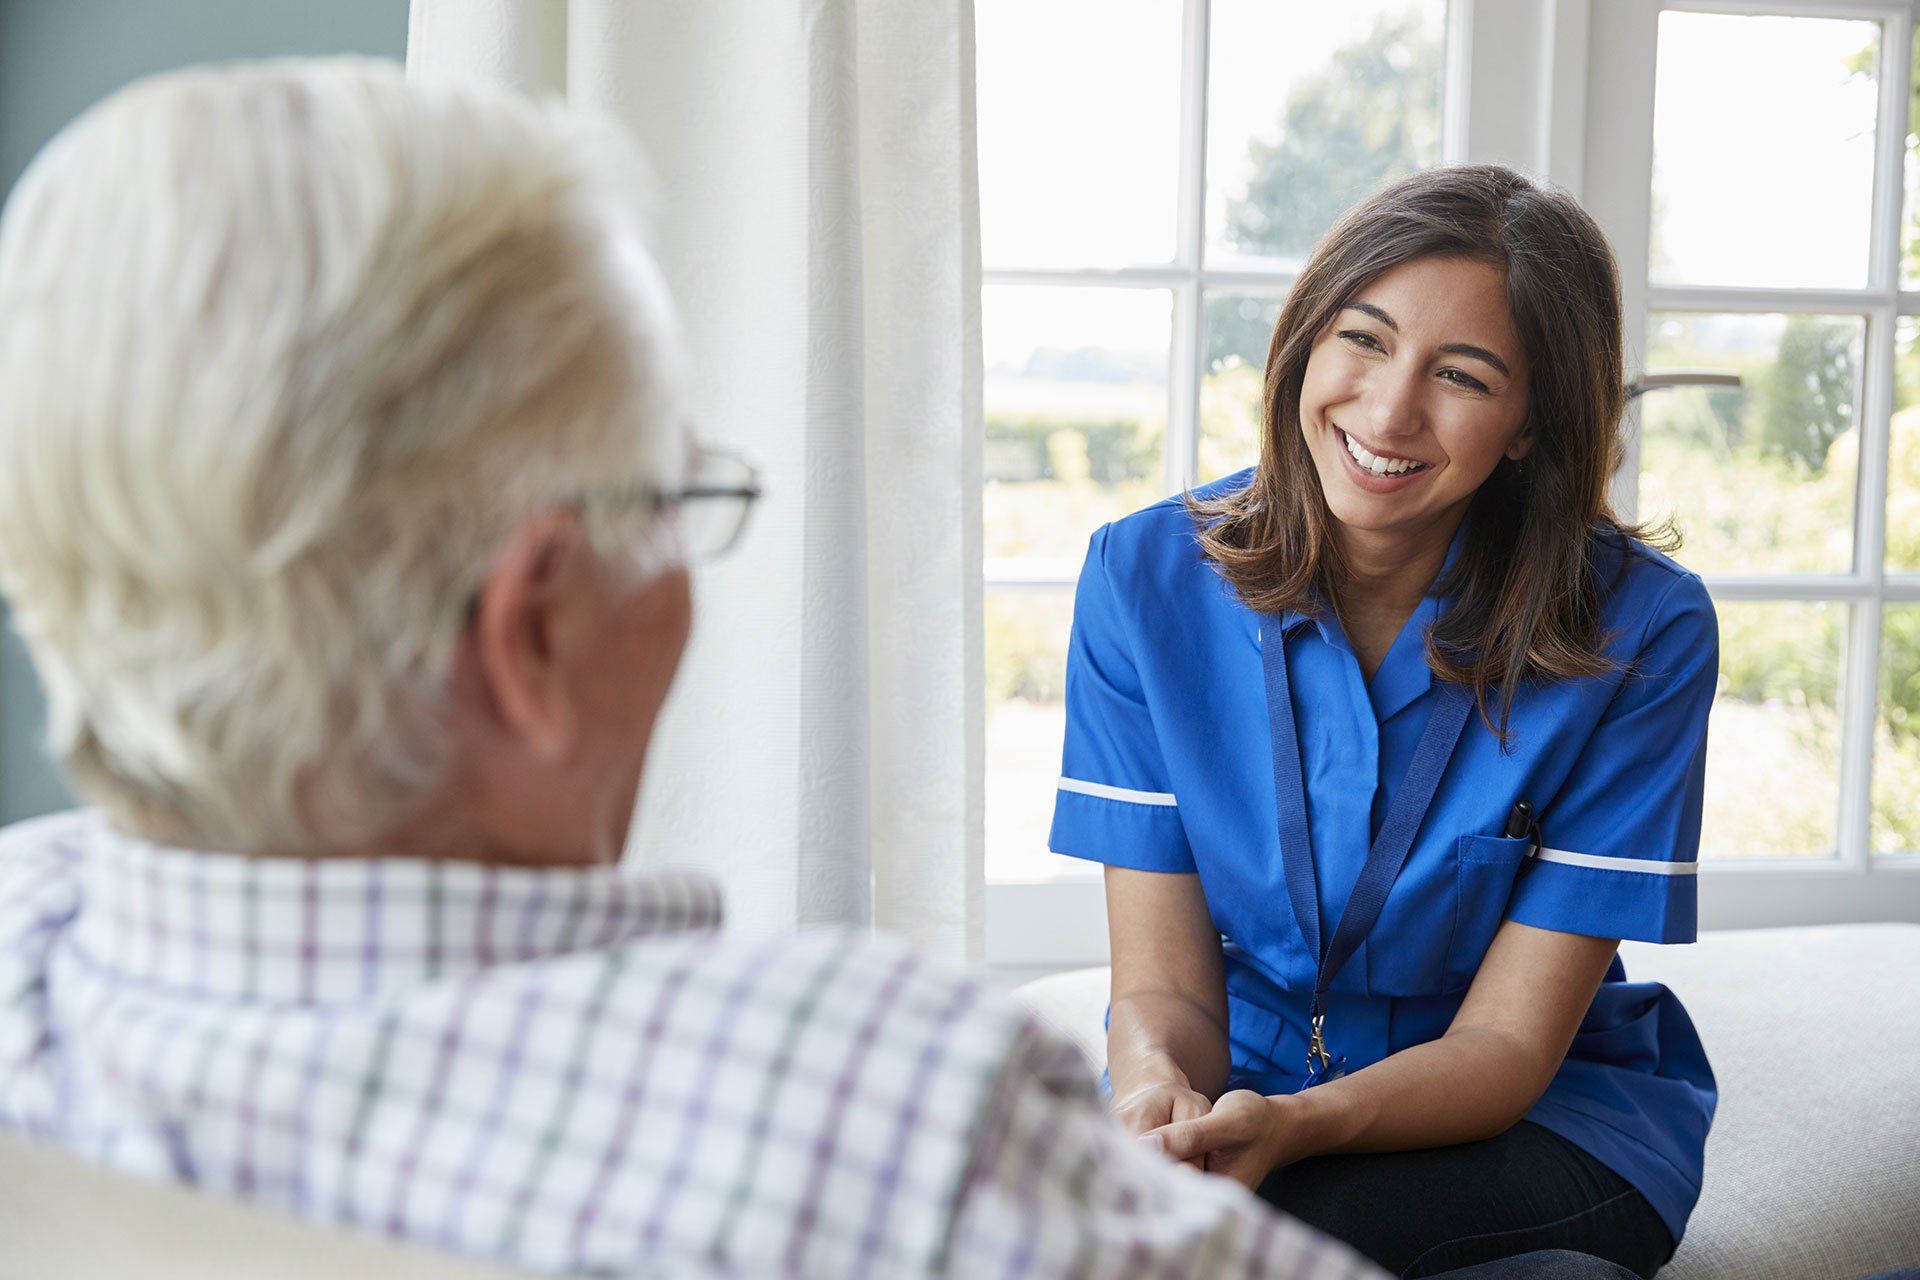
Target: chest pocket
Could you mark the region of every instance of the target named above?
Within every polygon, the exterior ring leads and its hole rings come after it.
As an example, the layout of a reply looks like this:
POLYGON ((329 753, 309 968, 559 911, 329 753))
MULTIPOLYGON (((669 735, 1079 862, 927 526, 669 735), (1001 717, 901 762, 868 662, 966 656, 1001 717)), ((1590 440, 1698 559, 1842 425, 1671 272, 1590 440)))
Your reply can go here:
POLYGON ((1426 996, 1462 992, 1470 985, 1502 920, 1529 844, 1526 838, 1469 835, 1431 852, 1416 848, 1396 884, 1368 941, 1366 975, 1368 992, 1383 996, 1426 996))

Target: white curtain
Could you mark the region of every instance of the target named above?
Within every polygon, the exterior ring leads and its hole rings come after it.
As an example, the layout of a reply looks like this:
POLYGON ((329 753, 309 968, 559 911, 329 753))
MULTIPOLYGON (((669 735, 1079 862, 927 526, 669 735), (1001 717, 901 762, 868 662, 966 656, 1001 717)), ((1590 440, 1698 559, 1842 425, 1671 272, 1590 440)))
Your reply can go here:
POLYGON ((649 760, 635 842, 644 859, 701 864, 726 885, 731 924, 759 934, 823 923, 872 924, 953 962, 979 959, 981 904, 980 336, 971 0, 413 0, 408 61, 412 75, 490 78, 610 113, 633 131, 656 176, 653 245, 677 300, 694 357, 695 405, 703 434, 759 461, 767 494, 740 549, 697 577, 698 619, 688 661, 649 760))

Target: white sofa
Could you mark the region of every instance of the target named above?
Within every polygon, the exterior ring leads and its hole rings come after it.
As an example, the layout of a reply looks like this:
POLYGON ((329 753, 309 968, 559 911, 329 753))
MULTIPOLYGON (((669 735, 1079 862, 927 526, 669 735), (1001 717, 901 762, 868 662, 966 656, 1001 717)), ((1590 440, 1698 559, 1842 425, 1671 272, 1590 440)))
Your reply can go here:
POLYGON ((527 1280, 524 1276, 374 1237, 316 1228, 293 1218, 224 1201, 177 1186, 129 1179, 94 1167, 62 1151, 35 1145, 0 1131, 0 1280, 337 1280, 367 1278, 421 1280, 527 1280))
MULTIPOLYGON (((1720 1086, 1719 1108, 1707 1151, 1705 1190, 1677 1257, 1659 1273, 1662 1280, 1850 1280, 1896 1266, 1920 1266, 1920 924, 1878 924, 1710 933, 1688 948, 1627 944, 1622 951, 1630 976, 1664 981, 1681 996, 1703 1037, 1720 1086)), ((1102 967, 1055 975, 1021 987, 1020 997, 1080 1044, 1095 1065, 1104 1059, 1103 1017, 1109 973, 1102 967)))

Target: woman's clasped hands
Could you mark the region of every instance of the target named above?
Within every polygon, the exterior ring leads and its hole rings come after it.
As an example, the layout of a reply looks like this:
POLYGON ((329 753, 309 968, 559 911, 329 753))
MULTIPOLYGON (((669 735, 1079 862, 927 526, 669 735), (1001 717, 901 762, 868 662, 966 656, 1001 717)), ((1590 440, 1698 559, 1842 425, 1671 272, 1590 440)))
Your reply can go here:
POLYGON ((1114 1103, 1114 1117, 1147 1146, 1189 1167, 1229 1177, 1255 1189, 1276 1169, 1306 1155, 1294 1096, 1267 1096, 1251 1090, 1231 1090, 1215 1101, 1188 1087, 1170 1082, 1160 1082, 1140 1087, 1114 1103))

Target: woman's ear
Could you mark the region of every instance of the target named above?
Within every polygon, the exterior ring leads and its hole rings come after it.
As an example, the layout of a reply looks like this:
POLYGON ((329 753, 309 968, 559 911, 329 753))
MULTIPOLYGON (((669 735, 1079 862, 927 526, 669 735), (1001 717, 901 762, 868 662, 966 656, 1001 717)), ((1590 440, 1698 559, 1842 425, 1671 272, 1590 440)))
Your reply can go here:
POLYGON ((1530 421, 1524 424, 1507 449, 1504 455, 1507 459, 1518 463, 1529 453, 1533 443, 1533 432, 1530 421))
POLYGON ((552 511, 533 516, 514 529, 496 553, 476 599, 469 634, 473 663, 500 731, 520 740, 534 755, 551 760, 565 755, 575 737, 577 714, 570 700, 566 666, 570 618, 585 571, 585 538, 577 517, 568 511, 552 511))

